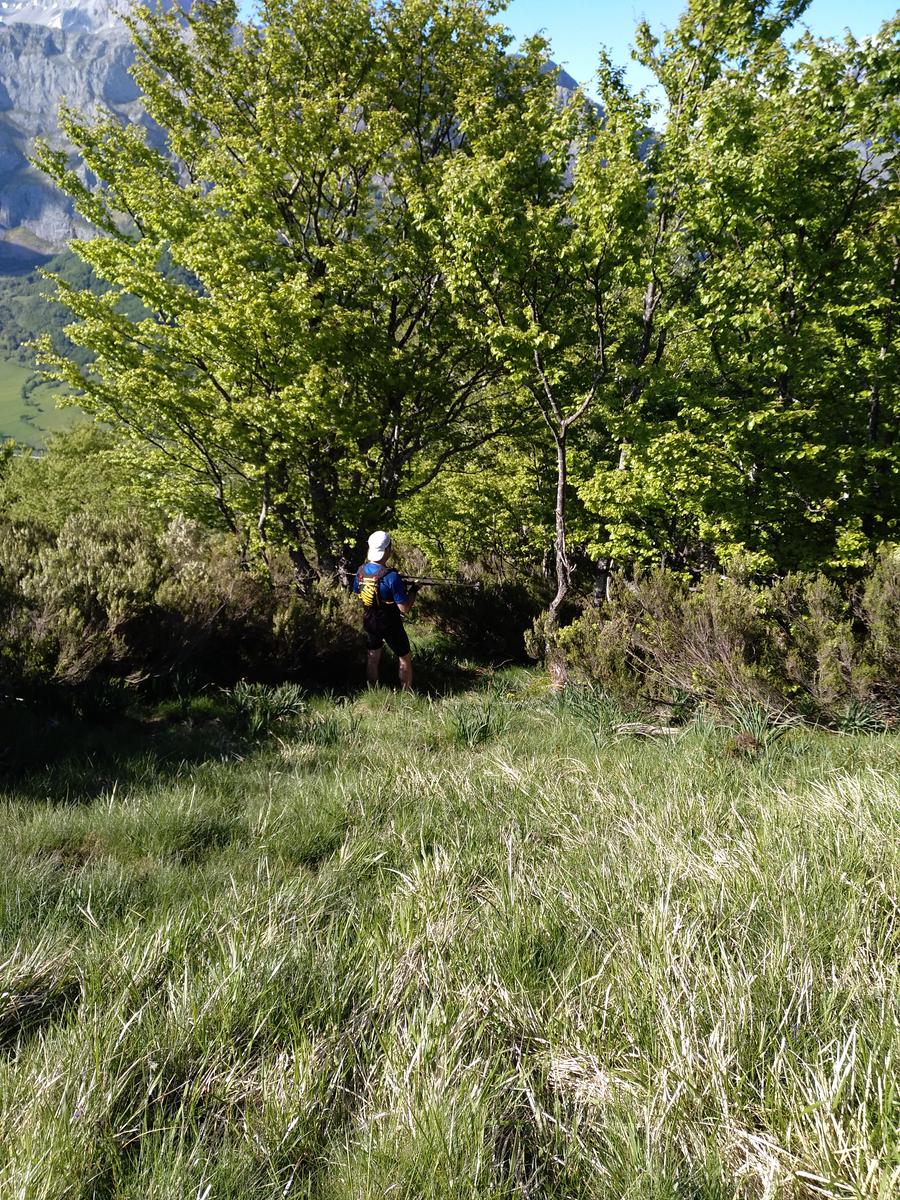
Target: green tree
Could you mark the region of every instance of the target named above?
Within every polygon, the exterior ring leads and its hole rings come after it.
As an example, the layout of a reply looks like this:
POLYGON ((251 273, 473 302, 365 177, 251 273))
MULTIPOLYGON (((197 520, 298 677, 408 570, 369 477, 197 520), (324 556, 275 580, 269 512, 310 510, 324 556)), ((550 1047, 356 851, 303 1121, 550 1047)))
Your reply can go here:
POLYGON ((606 406, 616 389, 620 363, 632 354, 629 298, 639 284, 647 221, 647 174, 639 151, 644 138, 645 107, 629 99, 616 73, 609 69, 610 92, 616 94, 603 119, 582 94, 560 95, 555 72, 545 70, 547 44, 535 38, 516 61, 504 63, 501 77, 487 94, 481 85, 468 88, 461 106, 461 126, 471 153, 454 161, 445 176, 444 237, 439 240, 453 292, 464 313, 471 313, 472 333, 485 339, 498 366, 517 391, 530 399, 555 453, 554 547, 556 591, 547 615, 551 634, 571 589, 572 571, 567 528, 571 436, 593 406, 606 406))
POLYGON ((650 109, 644 97, 632 95, 606 53, 599 60, 599 110, 578 94, 564 101, 556 91, 552 74, 541 74, 548 46, 536 39, 489 95, 470 89, 462 108, 463 128, 472 153, 455 161, 446 176, 448 236, 443 243, 455 294, 480 311, 478 327, 507 378, 533 401, 556 452, 555 549, 557 590, 547 617, 550 639, 572 584, 567 512, 571 464, 594 513, 594 530, 579 519, 579 534, 590 543, 607 571, 623 548, 613 480, 625 480, 633 453, 664 418, 670 401, 656 385, 671 375, 669 335, 695 284, 697 261, 683 209, 684 161, 704 98, 729 63, 745 61, 757 45, 771 41, 803 10, 805 0, 770 6, 749 0, 736 4, 696 0, 661 48, 645 27, 638 31, 641 58, 654 69, 667 97, 666 123, 659 137, 649 132, 650 109), (580 433, 573 451, 573 429, 580 433))
POLYGON ((42 148, 39 163, 70 193, 101 235, 73 247, 109 289, 103 297, 59 279, 57 291, 76 317, 68 336, 94 356, 84 368, 44 347, 48 368, 80 390, 79 404, 134 437, 136 459, 157 458, 166 463, 169 500, 181 506, 198 486, 212 497, 223 524, 256 541, 286 541, 301 576, 346 567, 369 527, 392 520, 396 505, 423 488, 446 463, 486 441, 497 425, 487 402, 496 369, 479 340, 469 336, 438 270, 434 239, 444 174, 467 149, 459 134, 458 94, 503 60, 507 34, 490 21, 495 5, 464 0, 270 0, 261 6, 259 26, 237 25, 234 2, 199 5, 188 18, 139 9, 128 19, 138 48, 135 72, 149 114, 167 134, 165 150, 153 149, 142 128, 63 111, 62 127, 99 184, 83 185, 64 154, 42 148), (123 297, 137 297, 142 311, 123 311, 123 297))
POLYGON ((660 140, 661 154, 677 156, 657 166, 658 191, 674 196, 673 219, 683 228, 682 282, 664 316, 667 339, 665 369, 647 380, 640 416, 618 471, 597 458, 580 465, 579 494, 600 521, 594 552, 697 568, 738 558, 763 572, 805 566, 857 564, 880 540, 897 536, 900 507, 897 486, 896 316, 898 279, 897 128, 898 63, 896 21, 867 43, 818 43, 805 37, 793 54, 781 39, 789 11, 778 20, 741 21, 737 7, 694 3, 661 50, 644 30, 641 53, 666 88, 670 117, 660 140))
POLYGON ((523 570, 543 569, 548 548, 553 546, 554 528, 553 502, 556 461, 553 449, 533 424, 516 435, 494 439, 469 455, 455 459, 427 487, 403 505, 398 531, 404 541, 423 551, 438 571, 454 571, 464 564, 478 564, 502 579, 523 570))

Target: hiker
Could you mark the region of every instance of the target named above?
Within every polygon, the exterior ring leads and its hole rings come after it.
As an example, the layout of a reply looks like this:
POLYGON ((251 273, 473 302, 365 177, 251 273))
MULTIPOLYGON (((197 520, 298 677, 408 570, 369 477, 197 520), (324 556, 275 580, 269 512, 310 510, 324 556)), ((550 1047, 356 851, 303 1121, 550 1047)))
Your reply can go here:
POLYGON ((407 586, 397 571, 387 565, 392 549, 390 535, 383 531, 377 531, 368 538, 368 555, 366 563, 359 568, 354 579, 353 591, 359 595, 363 604, 363 626, 367 648, 367 682, 370 687, 378 684, 382 648, 385 642, 398 657, 400 682, 402 690, 411 690, 413 678, 411 648, 401 615, 409 612, 418 589, 414 583, 407 586))

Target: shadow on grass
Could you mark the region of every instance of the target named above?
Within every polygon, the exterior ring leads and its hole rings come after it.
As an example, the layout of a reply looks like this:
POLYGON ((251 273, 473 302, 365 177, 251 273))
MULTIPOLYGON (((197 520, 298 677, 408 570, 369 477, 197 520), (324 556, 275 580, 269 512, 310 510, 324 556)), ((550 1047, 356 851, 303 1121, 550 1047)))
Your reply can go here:
MULTIPOLYGON (((420 625, 407 625, 413 660, 414 690, 418 693, 434 697, 449 696, 479 688, 488 684, 499 666, 508 664, 509 660, 499 663, 462 656, 453 638, 420 625)), ((352 672, 345 672, 341 678, 329 681, 329 686, 310 686, 309 696, 321 695, 352 698, 366 690, 366 664, 363 656, 352 672)), ((399 671, 397 655, 385 644, 380 670, 380 685, 388 690, 399 689, 399 671)))
MULTIPOLYGON (((492 678, 494 668, 491 664, 460 658, 452 639, 444 635, 432 633, 423 636, 415 628, 411 633, 415 690, 424 694, 435 697, 448 696, 471 690, 485 684, 492 678)), ((396 659, 386 650, 382 673, 382 681, 396 680, 397 673, 396 659)))
POLYGON ((26 990, 5 990, 0 998, 0 1055, 14 1055, 26 1040, 55 1020, 61 1019, 81 998, 81 987, 77 981, 47 981, 39 980, 26 990))
MULTIPOLYGON (((266 729, 252 723, 246 703, 239 704, 239 690, 195 692, 152 701, 111 689, 105 698, 94 695, 89 705, 18 700, 0 695, 0 792, 16 799, 67 804, 86 803, 114 790, 175 777, 202 763, 238 761, 263 749, 291 727, 273 723, 266 729)), ((451 641, 433 636, 414 640, 416 690, 430 696, 448 696, 489 684, 493 668, 455 658, 451 641)), ((349 699, 365 690, 365 664, 361 662, 357 686, 348 686, 345 679, 324 695, 349 699)), ((381 676, 389 688, 397 683, 397 661, 387 650, 381 676)), ((274 695, 296 685, 261 689, 274 695)), ((320 718, 312 741, 321 741, 320 718)), ((305 693, 311 699, 317 694, 312 688, 305 693)))
POLYGON ((5 792, 18 799, 78 804, 136 783, 175 776, 187 765, 240 759, 255 748, 262 739, 251 740, 231 721, 217 712, 185 713, 159 711, 78 715, 70 713, 49 713, 19 705, 0 706, 0 796, 5 792))

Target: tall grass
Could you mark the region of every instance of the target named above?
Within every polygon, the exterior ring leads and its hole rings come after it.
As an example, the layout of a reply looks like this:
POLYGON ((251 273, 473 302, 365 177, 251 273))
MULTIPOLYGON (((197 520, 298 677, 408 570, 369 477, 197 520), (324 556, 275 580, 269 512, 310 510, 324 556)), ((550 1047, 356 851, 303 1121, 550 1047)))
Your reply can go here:
POLYGON ((437 701, 377 692, 344 704, 313 700, 244 758, 175 763, 163 776, 153 756, 106 770, 107 786, 74 804, 45 771, 42 796, 22 787, 4 796, 0 915, 0 1196, 14 1200, 277 1198, 492 1197, 680 1198, 890 1197, 900 1193, 899 1013, 900 738, 790 730, 746 757, 731 753, 734 731, 698 722, 675 741, 621 737, 599 699, 544 700, 510 678, 509 691, 437 701), (484 738, 465 735, 488 707, 497 720, 484 738))

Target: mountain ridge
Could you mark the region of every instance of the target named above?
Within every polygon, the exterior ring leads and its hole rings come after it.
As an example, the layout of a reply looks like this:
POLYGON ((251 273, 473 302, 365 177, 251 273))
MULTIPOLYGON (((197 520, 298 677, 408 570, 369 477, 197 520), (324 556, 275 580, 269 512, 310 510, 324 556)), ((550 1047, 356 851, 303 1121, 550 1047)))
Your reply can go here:
MULTIPOLYGON (((80 0, 76 3, 62 3, 58 0, 0 0, 0 24, 32 24, 60 31, 118 35, 127 38, 128 34, 120 16, 129 4, 102 0, 80 0)), ((167 10, 174 6, 175 0, 157 0, 152 6, 167 10)), ((191 0, 176 0, 185 9, 190 7, 191 0)))
MULTIPOLYGON (((36 138, 43 138, 56 147, 66 146, 58 127, 58 110, 62 100, 86 115, 103 108, 128 121, 140 122, 155 130, 142 108, 139 91, 128 71, 135 58, 129 32, 120 19, 122 5, 104 0, 80 0, 74 5, 51 0, 0 0, 0 242, 12 243, 38 260, 63 248, 72 238, 90 236, 90 228, 76 215, 72 202, 29 162, 36 138)), ((173 0, 160 0, 162 8, 171 8, 173 0)), ((187 8, 190 0, 179 0, 187 8)))

